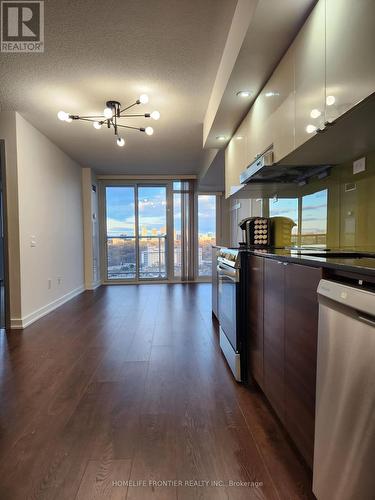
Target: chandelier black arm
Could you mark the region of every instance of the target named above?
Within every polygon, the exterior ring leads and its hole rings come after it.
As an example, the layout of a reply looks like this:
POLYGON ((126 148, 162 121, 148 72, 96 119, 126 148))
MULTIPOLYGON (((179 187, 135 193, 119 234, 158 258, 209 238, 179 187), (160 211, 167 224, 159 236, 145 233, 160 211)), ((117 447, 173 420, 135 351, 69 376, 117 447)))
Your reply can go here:
POLYGON ((96 122, 97 120, 92 119, 84 117, 72 117, 73 119, 78 120, 86 121, 91 122, 96 122))
POLYGON ((120 114, 129 109, 141 103, 140 102, 138 99, 137 101, 130 105, 126 107, 121 110, 120 109, 120 114))
MULTIPOLYGON (((77 116, 75 119, 85 119, 96 118, 100 118, 105 119, 104 115, 100 115, 84 116, 76 115, 77 116)), ((73 120, 75 115, 71 115, 72 119, 73 117, 73 120)))
POLYGON ((143 117, 150 118, 151 114, 149 113, 146 113, 142 114, 129 114, 121 115, 120 113, 120 118, 127 117, 125 118, 130 117, 143 117))
POLYGON ((145 130, 142 126, 141 128, 137 127, 128 126, 117 124, 117 127, 125 128, 130 129, 138 130, 144 132, 145 130))

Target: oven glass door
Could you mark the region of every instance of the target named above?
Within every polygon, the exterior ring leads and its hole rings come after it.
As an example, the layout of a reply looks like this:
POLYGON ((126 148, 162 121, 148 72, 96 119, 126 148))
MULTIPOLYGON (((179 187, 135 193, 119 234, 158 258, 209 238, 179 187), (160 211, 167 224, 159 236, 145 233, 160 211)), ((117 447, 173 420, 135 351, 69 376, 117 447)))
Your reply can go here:
POLYGON ((237 287, 238 285, 237 270, 233 269, 227 270, 219 265, 218 268, 219 292, 219 301, 218 305, 220 325, 225 334, 235 351, 238 351, 237 340, 237 287))

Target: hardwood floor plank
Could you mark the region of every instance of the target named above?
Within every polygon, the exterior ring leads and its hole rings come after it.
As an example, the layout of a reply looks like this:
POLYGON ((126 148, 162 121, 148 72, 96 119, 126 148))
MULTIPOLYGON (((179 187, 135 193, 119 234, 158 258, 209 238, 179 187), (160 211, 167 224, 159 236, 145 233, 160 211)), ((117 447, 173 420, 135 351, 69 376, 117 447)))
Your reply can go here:
POLYGON ((138 487, 129 487, 127 500, 150 499, 167 500, 177 498, 177 487, 173 485, 169 486, 159 485, 158 481, 177 481, 176 451, 176 435, 175 416, 172 414, 161 414, 142 414, 140 418, 141 422, 139 436, 139 441, 134 458, 130 479, 135 482, 140 481, 145 481, 147 485, 138 487))
POLYGON ((113 460, 105 462, 89 460, 78 492, 75 500, 126 500, 127 490, 126 482, 129 478, 131 467, 131 460, 113 460))

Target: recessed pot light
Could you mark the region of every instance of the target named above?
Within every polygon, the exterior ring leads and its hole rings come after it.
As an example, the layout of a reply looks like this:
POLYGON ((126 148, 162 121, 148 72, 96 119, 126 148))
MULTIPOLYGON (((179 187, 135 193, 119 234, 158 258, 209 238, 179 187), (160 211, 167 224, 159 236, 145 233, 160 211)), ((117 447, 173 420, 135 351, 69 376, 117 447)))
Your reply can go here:
POLYGON ((319 117, 320 115, 321 117, 321 112, 320 110, 315 108, 316 109, 312 109, 310 113, 311 118, 315 119, 319 117))
POLYGON ((236 136, 236 138, 235 136, 236 140, 242 140, 243 138, 243 136, 236 136))
POLYGON ((226 136, 220 135, 221 136, 217 136, 216 139, 220 141, 225 141, 227 139, 226 136))
POLYGON ((238 91, 236 94, 238 97, 247 98, 251 96, 252 94, 252 92, 248 90, 240 90, 242 91, 238 91))
POLYGON ((265 95, 267 97, 271 97, 278 96, 281 94, 278 92, 269 91, 271 92, 266 92, 265 95))

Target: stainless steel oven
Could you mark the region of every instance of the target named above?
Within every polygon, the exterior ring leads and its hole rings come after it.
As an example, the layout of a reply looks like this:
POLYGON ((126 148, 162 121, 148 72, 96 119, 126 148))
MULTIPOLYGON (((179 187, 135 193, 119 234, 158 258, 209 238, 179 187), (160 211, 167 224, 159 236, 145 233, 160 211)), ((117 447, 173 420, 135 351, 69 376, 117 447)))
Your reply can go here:
POLYGON ((217 261, 218 281, 218 312, 220 327, 220 347, 237 381, 242 381, 241 371, 242 372, 241 366, 244 356, 241 355, 243 344, 243 338, 241 334, 242 318, 241 313, 242 289, 241 285, 240 252, 236 250, 220 248, 217 261))

